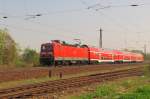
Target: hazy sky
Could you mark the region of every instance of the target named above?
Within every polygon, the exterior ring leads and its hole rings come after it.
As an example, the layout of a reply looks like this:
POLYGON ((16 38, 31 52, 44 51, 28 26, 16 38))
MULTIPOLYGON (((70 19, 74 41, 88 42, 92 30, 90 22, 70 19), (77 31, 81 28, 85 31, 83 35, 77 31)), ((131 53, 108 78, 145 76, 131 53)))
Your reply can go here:
POLYGON ((48 42, 51 40, 56 39, 64 40, 70 42, 77 38, 80 39, 84 43, 95 46, 98 46, 99 36, 99 30, 100 26, 103 30, 103 44, 105 48, 112 48, 119 49, 123 48, 138 49, 143 49, 144 44, 147 44, 149 51, 150 41, 150 11, 150 0, 0 0, 0 27, 2 28, 7 27, 10 33, 10 34, 15 40, 22 48, 29 47, 39 50, 41 43, 48 42), (128 5, 136 4, 141 5, 134 7, 128 5), (34 17, 37 13, 43 16, 34 17), (5 16, 9 17, 7 19, 1 18, 5 16))

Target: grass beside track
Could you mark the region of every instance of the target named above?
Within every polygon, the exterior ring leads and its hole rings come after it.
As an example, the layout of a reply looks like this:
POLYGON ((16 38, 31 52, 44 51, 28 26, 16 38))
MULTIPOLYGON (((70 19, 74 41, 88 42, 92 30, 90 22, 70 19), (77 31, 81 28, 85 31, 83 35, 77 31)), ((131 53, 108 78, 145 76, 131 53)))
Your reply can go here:
POLYGON ((146 67, 146 74, 145 76, 130 78, 120 80, 111 82, 108 82, 104 84, 102 84, 96 88, 93 92, 80 94, 79 96, 69 96, 68 99, 150 99, 150 70, 148 75, 148 70, 147 70, 150 66, 148 67, 146 67))
MULTIPOLYGON (((46 77, 40 78, 28 79, 26 80, 12 81, 0 83, 0 89, 9 88, 18 86, 32 84, 44 82, 49 81, 55 80, 59 80, 60 79, 59 76, 60 75, 49 78, 48 76, 46 77)), ((75 77, 84 76, 94 74, 107 72, 119 70, 127 69, 135 67, 136 66, 130 67, 132 66, 125 66, 127 67, 118 68, 111 70, 98 71, 90 72, 91 71, 87 72, 78 74, 68 75, 63 76, 62 80, 63 79, 65 79, 75 77)))
POLYGON ((150 91, 150 78, 148 77, 134 77, 136 78, 130 78, 125 80, 127 81, 112 82, 106 83, 101 85, 96 88, 94 92, 83 94, 79 96, 72 96, 67 99, 150 99, 150 93, 149 95, 150 91))

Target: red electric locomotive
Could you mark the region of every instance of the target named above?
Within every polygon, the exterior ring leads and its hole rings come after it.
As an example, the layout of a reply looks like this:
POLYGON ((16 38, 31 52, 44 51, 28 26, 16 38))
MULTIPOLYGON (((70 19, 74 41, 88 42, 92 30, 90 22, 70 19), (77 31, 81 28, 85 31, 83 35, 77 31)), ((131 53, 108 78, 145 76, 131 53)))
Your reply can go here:
POLYGON ((48 43, 42 44, 41 48, 40 61, 41 64, 46 64, 50 65, 54 64, 56 65, 61 64, 66 65, 64 64, 80 63, 84 63, 82 64, 89 63, 89 58, 88 47, 83 45, 84 46, 75 45, 71 45, 67 44, 64 42, 62 42, 58 40, 54 40, 50 43, 48 43))

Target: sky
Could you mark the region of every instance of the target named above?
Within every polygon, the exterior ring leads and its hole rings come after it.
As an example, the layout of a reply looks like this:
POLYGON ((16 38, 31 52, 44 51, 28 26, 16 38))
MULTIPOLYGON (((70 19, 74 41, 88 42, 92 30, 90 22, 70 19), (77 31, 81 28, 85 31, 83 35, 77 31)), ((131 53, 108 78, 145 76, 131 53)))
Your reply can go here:
POLYGON ((126 48, 131 49, 138 49, 142 50, 145 43, 147 46, 147 51, 150 52, 150 27, 149 29, 150 23, 150 0, 0 0, 0 28, 7 28, 10 34, 14 39, 18 45, 22 48, 30 47, 39 51, 41 43, 49 42, 55 39, 63 40, 71 43, 75 42, 74 39, 80 39, 83 44, 87 44, 89 45, 98 47, 99 43, 99 29, 102 28, 103 32, 103 47, 105 48, 118 49, 122 49, 126 48), (140 5, 138 6, 129 6, 134 4, 140 5), (7 19, 2 17, 7 16, 7 19), (34 16, 38 14, 41 16, 34 16))

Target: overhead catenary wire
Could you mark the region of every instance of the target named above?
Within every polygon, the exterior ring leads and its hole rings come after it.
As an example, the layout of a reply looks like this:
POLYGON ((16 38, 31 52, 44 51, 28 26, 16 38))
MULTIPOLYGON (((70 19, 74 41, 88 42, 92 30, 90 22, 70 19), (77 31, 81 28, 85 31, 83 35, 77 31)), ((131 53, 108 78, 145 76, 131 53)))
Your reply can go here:
MULTIPOLYGON (((114 23, 123 30, 126 31, 126 32, 123 32, 125 37, 125 46, 127 46, 127 40, 128 42, 127 37, 127 33, 130 32, 132 30, 130 29, 126 26, 123 26, 123 25, 119 23, 118 19, 114 18, 111 16, 107 14, 105 14, 101 11, 100 10, 97 12, 100 12, 100 14, 106 16, 103 18, 105 18, 114 23), (127 32, 127 31, 128 31, 128 32, 127 32)), ((137 42, 136 40, 135 42, 137 46, 138 44, 139 46, 139 43, 141 39, 141 38, 139 38, 139 37, 141 37, 141 36, 138 35, 140 34, 136 35, 139 36, 137 42)), ((142 32, 138 31, 135 30, 131 32, 136 34, 135 35, 138 33, 141 33, 142 32)), ((132 24, 134 25, 131 25, 135 27, 136 30, 137 28, 137 24, 133 23, 132 24)), ((97 11, 97 10, 96 9, 96 11, 97 11)), ((134 39, 135 39, 135 38, 134 37, 134 39)), ((131 41, 130 40, 130 42, 131 42, 131 41)))
POLYGON ((92 5, 88 5, 88 3, 86 1, 82 0, 80 0, 82 4, 86 6, 88 10, 89 9, 93 9, 97 10, 110 8, 121 7, 132 7, 145 6, 150 5, 149 1, 148 3, 136 3, 132 4, 120 5, 109 5, 111 4, 107 5, 102 5, 101 3, 97 3, 92 5), (100 8, 97 8, 98 7, 100 8))
MULTIPOLYGON (((32 18, 38 18, 38 17, 42 17, 43 16, 55 15, 56 14, 74 13, 74 12, 79 12, 84 10, 87 10, 87 9, 94 9, 96 11, 97 10, 99 12, 100 9, 113 8, 113 7, 137 6, 137 4, 130 4, 130 5, 103 5, 99 3, 90 6, 85 2, 85 0, 84 1, 82 0, 81 1, 83 1, 82 3, 86 5, 88 5, 85 8, 77 8, 78 9, 60 10, 60 11, 52 11, 52 12, 43 13, 41 12, 41 13, 35 13, 35 14, 32 14, 30 15, 28 14, 29 12, 27 11, 27 13, 25 15, 22 15, 22 16, 14 16, 15 15, 5 14, 5 16, 3 15, 5 17, 6 20, 7 18, 19 18, 20 17, 20 18, 25 18, 26 19, 27 18, 27 20, 33 19, 32 18), (95 5, 96 9, 94 8, 95 5), (98 7, 100 7, 98 8, 98 7)), ((116 22, 116 19, 114 20, 114 17, 113 20, 111 20, 112 18, 110 16, 107 17, 107 19, 110 19, 111 21, 115 21, 115 22, 112 23, 119 24, 117 26, 121 27, 123 30, 130 30, 126 28, 125 26, 124 26, 119 23, 118 23, 118 21, 116 22), (110 18, 108 18, 108 17, 110 17, 110 18)), ((145 4, 143 3, 143 4, 138 4, 138 5, 144 6, 144 5, 149 5, 149 4, 145 4)), ((108 16, 105 13, 104 16, 108 16)), ((48 27, 48 25, 43 25, 48 27)), ((39 23, 36 23, 39 24, 39 23)), ((42 23, 41 26, 42 26, 42 23)), ((100 12, 101 13, 101 12, 100 12)), ((60 29, 61 30, 61 29, 60 29)), ((63 30, 63 29, 62 29, 63 30)))
MULTIPOLYGON (((106 18, 110 20, 112 22, 113 20, 113 24, 114 23, 123 30, 126 31, 128 30, 129 31, 131 30, 119 23, 118 24, 118 19, 116 22, 116 19, 112 18, 112 15, 111 17, 101 12, 100 9, 110 8, 115 7, 128 7, 126 6, 135 7, 145 5, 150 5, 148 4, 137 4, 123 5, 113 5, 107 6, 103 8, 102 8, 100 3, 95 4, 95 6, 91 6, 87 5, 88 4, 84 1, 85 2, 81 4, 85 4, 83 5, 87 6, 87 8, 92 9, 98 12, 100 12, 100 14, 106 16, 103 18, 106 18), (100 8, 96 8, 99 4, 100 8)), ((125 46, 127 46, 127 39, 126 41, 127 37, 127 33, 123 33, 125 34, 124 38, 125 36, 125 40, 124 43, 125 41, 125 46)), ((136 30, 135 33, 137 32, 136 30)), ((80 0, 82 1, 84 0, 80 0)))
MULTIPOLYGON (((82 4, 83 4, 87 7, 85 8, 81 8, 73 9, 63 10, 48 12, 44 13, 40 12, 42 13, 27 14, 29 13, 28 10, 28 4, 27 0, 25 0, 24 3, 25 15, 21 15, 15 16, 17 15, 4 14, 4 11, 6 12, 8 11, 3 10, 3 12, 2 11, 0 14, 1 16, 2 14, 3 13, 4 16, 8 18, 11 17, 17 17, 17 18, 21 17, 25 17, 25 19, 35 18, 41 16, 45 16, 59 14, 71 13, 76 12, 80 12, 86 9, 94 9, 98 11, 98 10, 110 8, 121 7, 128 7, 133 6, 131 7, 139 6, 150 5, 150 3, 133 4, 125 5, 102 5, 101 3, 97 3, 92 5, 88 5, 88 3, 83 0, 80 0, 82 4)), ((6 6, 6 4, 2 5, 5 6, 6 6)), ((5 7, 2 8, 5 9, 5 7)))
MULTIPOLYGON (((109 16, 103 13, 104 13, 96 9, 90 8, 90 9, 93 9, 94 11, 99 12, 101 15, 105 16, 104 18, 109 19, 111 23, 112 21, 115 21, 115 23, 118 27, 122 28, 123 30, 129 30, 126 27, 123 26, 117 22, 116 19, 113 18, 108 16, 109 16), (107 17, 107 18, 106 17, 107 17)), ((87 6, 86 4, 85 6, 87 6)), ((88 8, 89 6, 87 7, 88 8)), ((86 3, 87 4, 87 3, 86 3)), ((113 23, 114 23, 114 22, 113 23)))
MULTIPOLYGON (((130 30, 124 26, 123 26, 118 22, 119 21, 114 18, 113 19, 111 15, 111 18, 110 16, 105 14, 101 11, 97 9, 94 9, 94 5, 92 8, 89 8, 95 10, 97 12, 98 12, 104 16, 106 16, 104 18, 108 17, 106 18, 110 20, 110 22, 115 21, 113 23, 117 24, 116 25, 124 30, 130 30)), ((88 9, 90 6, 88 5, 87 4, 84 0, 85 4, 84 2, 85 5, 86 3, 85 7, 86 5, 88 9)), ((99 3, 98 3, 99 5, 101 4, 99 3)), ((82 1, 83 1, 83 0, 80 0, 82 1)), ((95 3, 95 5, 96 5, 96 4, 95 3)), ((111 7, 111 6, 110 5, 110 7, 111 7)), ((103 9, 103 8, 102 7, 102 9, 103 9)))
MULTIPOLYGON (((71 9, 71 10, 64 10, 64 11, 63 10, 61 11, 48 12, 48 13, 37 13, 37 14, 33 14, 33 15, 26 15, 26 18, 25 18, 27 21, 29 19, 40 17, 44 15, 50 15, 51 14, 52 15, 52 14, 72 13, 72 12, 81 11, 81 9, 71 9)), ((101 4, 100 3, 97 3, 97 4, 91 6, 88 6, 88 4, 85 1, 81 0, 82 3, 87 6, 88 9, 92 9, 94 6, 98 6, 98 5, 101 6, 101 4)), ((3 18, 7 19, 6 18, 9 18, 9 17, 19 17, 19 16, 7 15, 7 16, 3 16, 3 18)), ((104 9, 109 7, 115 7, 115 6, 105 6, 105 7, 102 7, 98 9, 95 9, 97 12, 99 9, 104 9)), ((134 5, 132 4, 132 6, 135 6, 135 4, 134 5)), ((143 6, 144 4, 142 4, 143 6)), ((122 7, 123 5, 121 5, 122 7)), ((128 5, 126 5, 127 7, 128 5)), ((119 27, 120 25, 118 25, 119 27)), ((26 0, 25 0, 26 1, 26 0)), ((27 5, 26 6, 27 6, 27 5)), ((117 6, 117 5, 116 5, 117 6)), ((118 5, 119 6, 119 5, 118 5)), ((26 8, 27 9, 27 8, 26 8)), ((82 9, 83 10, 83 9, 82 9)), ((20 17, 21 17, 21 16, 20 17)))
MULTIPOLYGON (((69 10, 63 10, 51 12, 45 13, 40 14, 42 13, 32 14, 28 14, 27 13, 28 13, 28 11, 25 11, 27 12, 25 13, 28 15, 22 16, 15 16, 8 14, 7 15, 5 18, 14 18, 18 19, 19 17, 31 22, 41 26, 47 27, 48 30, 51 26, 53 30, 60 30, 64 32, 71 33, 69 32, 75 33, 75 31, 70 30, 57 27, 48 25, 49 24, 44 24, 40 22, 36 22, 29 19, 31 19, 43 16, 44 15, 51 14, 55 14, 70 13, 77 12, 85 9, 71 9, 69 10)), ((30 30, 34 32, 37 32, 35 30, 31 29, 27 29, 21 28, 24 30, 28 30, 26 31, 30 30)), ((25 10, 29 9, 28 8, 27 5, 27 0, 25 0, 26 2, 25 10)), ((11 25, 11 27, 15 27, 13 26, 11 25)), ((9 25, 4 25, 7 26, 9 25)), ((9 26, 10 28, 10 25, 9 26)), ((67 36, 68 38, 68 35, 67 36)))

